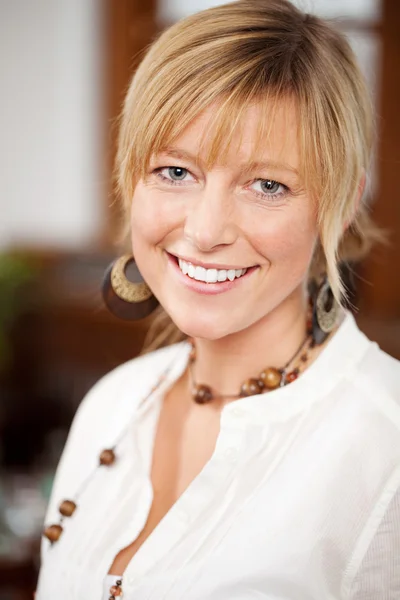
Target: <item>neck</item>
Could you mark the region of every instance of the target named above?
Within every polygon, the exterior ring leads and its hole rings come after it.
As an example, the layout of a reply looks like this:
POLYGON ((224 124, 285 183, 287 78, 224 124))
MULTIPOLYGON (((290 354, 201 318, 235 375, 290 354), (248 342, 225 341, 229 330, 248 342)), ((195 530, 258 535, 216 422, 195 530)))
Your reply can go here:
POLYGON ((194 367, 194 374, 197 383, 204 383, 220 394, 237 394, 244 380, 256 376, 266 367, 272 367, 281 368, 291 359, 305 339, 306 332, 307 302, 303 289, 299 289, 262 319, 246 329, 217 340, 195 339, 196 353, 196 361, 194 367))

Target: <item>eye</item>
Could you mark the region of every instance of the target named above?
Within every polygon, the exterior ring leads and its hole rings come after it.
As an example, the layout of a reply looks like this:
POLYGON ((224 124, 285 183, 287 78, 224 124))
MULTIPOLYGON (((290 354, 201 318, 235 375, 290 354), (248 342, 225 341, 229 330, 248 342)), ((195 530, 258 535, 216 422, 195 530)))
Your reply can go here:
POLYGON ((161 179, 168 181, 171 183, 175 183, 182 182, 186 180, 193 180, 193 178, 188 170, 184 168, 176 166, 170 167, 164 167, 157 169, 157 173, 161 179))
POLYGON ((285 195, 289 190, 287 186, 278 182, 274 180, 268 179, 257 179, 250 186, 259 196, 264 197, 278 198, 285 195))

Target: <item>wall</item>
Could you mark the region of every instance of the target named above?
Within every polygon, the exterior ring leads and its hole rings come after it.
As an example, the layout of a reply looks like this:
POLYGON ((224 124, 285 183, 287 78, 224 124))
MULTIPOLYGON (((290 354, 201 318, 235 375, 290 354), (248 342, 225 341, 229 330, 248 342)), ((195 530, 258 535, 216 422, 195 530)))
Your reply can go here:
POLYGON ((103 193, 104 185, 102 169, 104 120, 101 105, 103 96, 100 70, 102 63, 100 2, 95 0, 0 0, 0 46, 2 90, 0 101, 0 248, 16 243, 44 246, 73 247, 85 245, 97 236, 102 222, 103 193))
MULTIPOLYGON (((0 0, 0 51, 2 92, 0 99, 0 248, 18 243, 42 246, 83 247, 99 237, 106 217, 107 170, 103 163, 108 140, 104 140, 107 119, 102 105, 107 101, 101 74, 104 70, 103 22, 99 0, 0 0)), ((159 0, 159 22, 169 22, 194 11, 222 3, 218 0, 159 0)), ((375 88, 377 45, 359 32, 352 37, 371 82, 371 87, 375 88)), ((335 0, 335 14, 364 15, 368 20, 376 16, 378 3, 373 0, 335 0)), ((332 16, 332 0, 296 0, 302 7, 332 16)))
MULTIPOLYGON (((339 15, 358 19, 361 18, 368 20, 377 20, 380 12, 380 0, 291 0, 297 5, 305 11, 314 12, 327 17, 335 17, 339 15)), ((228 3, 227 1, 215 0, 159 0, 159 17, 162 22, 170 22, 193 13, 209 7, 228 3)))

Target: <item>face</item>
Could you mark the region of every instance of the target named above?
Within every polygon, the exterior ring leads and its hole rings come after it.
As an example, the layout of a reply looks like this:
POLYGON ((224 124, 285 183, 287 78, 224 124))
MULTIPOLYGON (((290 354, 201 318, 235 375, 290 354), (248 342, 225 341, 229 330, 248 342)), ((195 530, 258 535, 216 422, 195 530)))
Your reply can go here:
POLYGON ((138 182, 132 202, 131 223, 133 254, 144 279, 177 326, 185 333, 194 337, 217 339, 240 332, 263 322, 285 306, 293 306, 293 298, 301 296, 317 238, 316 210, 311 197, 304 188, 298 172, 300 160, 297 138, 297 117, 295 107, 289 102, 282 102, 274 113, 274 120, 264 148, 257 147, 257 162, 253 161, 261 108, 255 105, 248 109, 228 151, 217 165, 207 168, 207 132, 216 107, 210 108, 201 115, 162 153, 153 157, 145 179, 138 182))

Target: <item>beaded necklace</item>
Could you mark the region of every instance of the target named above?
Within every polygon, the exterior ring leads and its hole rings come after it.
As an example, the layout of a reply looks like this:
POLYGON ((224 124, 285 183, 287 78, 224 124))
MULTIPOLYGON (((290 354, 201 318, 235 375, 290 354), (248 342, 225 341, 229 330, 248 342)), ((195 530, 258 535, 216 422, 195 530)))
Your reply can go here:
MULTIPOLYGON (((64 530, 62 524, 65 518, 71 517, 75 512, 78 507, 78 501, 94 476, 99 467, 111 467, 115 462, 117 457, 116 452, 117 447, 124 437, 130 425, 129 423, 122 431, 116 440, 112 447, 104 449, 100 454, 98 464, 95 468, 84 481, 78 489, 73 500, 67 499, 61 502, 59 509, 60 517, 58 522, 45 527, 43 531, 43 536, 49 540, 52 546, 59 540, 64 530)), ((163 372, 158 379, 157 382, 150 390, 142 400, 141 403, 146 402, 160 387, 172 370, 175 363, 175 359, 163 372)), ((119 577, 110 589, 110 593, 109 600, 115 600, 116 597, 122 597, 123 593, 122 588, 122 577, 119 577)))
MULTIPOLYGON (((304 368, 309 358, 308 351, 316 345, 312 332, 311 318, 307 317, 307 335, 295 353, 282 368, 267 367, 255 378, 250 378, 243 383, 238 394, 223 395, 215 393, 209 386, 202 384, 196 384, 193 373, 193 366, 196 356, 194 342, 190 340, 192 347, 189 357, 188 365, 192 386, 191 394, 194 401, 199 404, 205 404, 217 398, 226 398, 235 399, 267 392, 289 384, 299 377, 302 371, 300 366, 294 366, 294 362, 299 355, 304 368)), ((84 481, 78 489, 73 500, 67 499, 61 502, 59 509, 60 517, 58 523, 52 524, 45 527, 43 534, 50 542, 52 547, 59 540, 63 532, 63 520, 73 515, 78 507, 77 503, 97 471, 98 467, 111 467, 115 462, 117 457, 116 452, 117 447, 124 437, 130 424, 122 430, 112 447, 104 449, 99 456, 99 463, 84 481)), ((141 401, 141 403, 146 402, 160 387, 172 370, 175 363, 174 359, 160 376, 155 384, 141 401)), ((114 600, 123 595, 122 584, 122 577, 118 577, 110 591, 109 600, 114 600)))
POLYGON ((236 399, 268 392, 293 382, 300 374, 302 370, 301 365, 304 368, 309 359, 308 351, 316 345, 310 333, 307 333, 306 337, 289 361, 282 368, 271 367, 267 367, 256 377, 249 378, 241 385, 239 393, 225 394, 221 394, 214 392, 210 386, 196 383, 194 375, 193 368, 196 358, 196 349, 192 341, 192 349, 189 358, 189 373, 191 381, 191 392, 193 400, 199 404, 209 403, 215 399, 236 399), (299 365, 294 364, 296 359, 301 353, 299 365))

